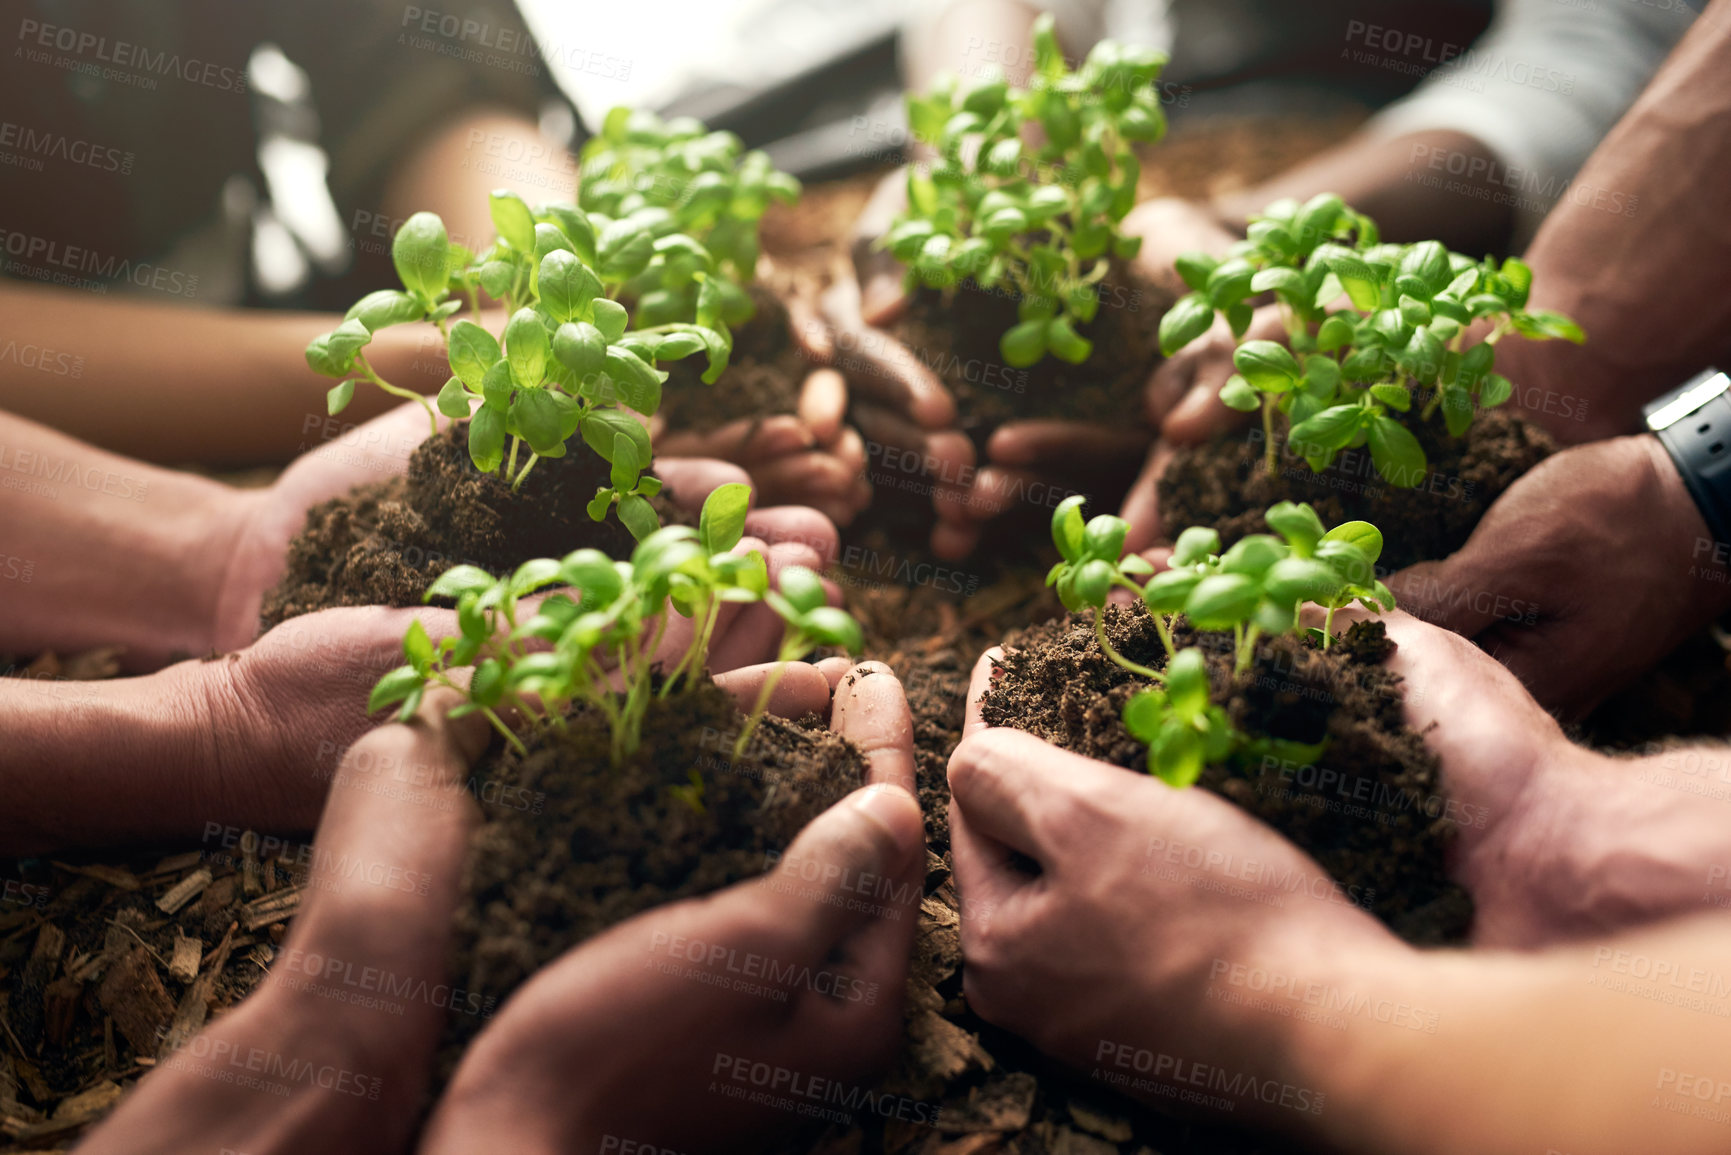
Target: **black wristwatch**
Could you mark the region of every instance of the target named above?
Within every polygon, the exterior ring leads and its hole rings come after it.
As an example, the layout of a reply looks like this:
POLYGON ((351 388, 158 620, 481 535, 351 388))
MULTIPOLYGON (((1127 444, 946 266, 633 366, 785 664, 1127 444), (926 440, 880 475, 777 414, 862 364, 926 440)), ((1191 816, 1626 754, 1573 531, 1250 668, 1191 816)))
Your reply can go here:
POLYGON ((1642 409, 1647 425, 1665 447, 1704 518, 1714 541, 1731 541, 1731 375, 1716 369, 1708 369, 1642 409))

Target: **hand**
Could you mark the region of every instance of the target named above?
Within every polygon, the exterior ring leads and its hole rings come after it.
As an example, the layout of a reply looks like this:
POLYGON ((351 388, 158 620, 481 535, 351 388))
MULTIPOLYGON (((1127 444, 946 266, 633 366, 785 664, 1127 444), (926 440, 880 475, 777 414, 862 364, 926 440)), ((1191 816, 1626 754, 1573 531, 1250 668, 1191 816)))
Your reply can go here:
POLYGON ((1508 666, 1542 704, 1570 718, 1583 715, 1605 697, 1641 675, 1686 637, 1711 621, 1731 603, 1731 586, 1700 514, 1660 442, 1644 434, 1581 446, 1556 454, 1522 477, 1494 503, 1464 547, 1447 559, 1413 566, 1389 580, 1403 606, 1420 616, 1469 637, 1508 666))
MULTIPOLYGON (((1277 1016, 1251 1014, 1207 995, 1217 960, 1310 979, 1327 960, 1375 958, 1406 950, 1365 912, 1272 881, 1327 878, 1320 867, 1279 835, 1223 799, 1201 790, 1174 790, 1152 777, 1069 754, 1021 731, 985 727, 978 703, 992 676, 993 651, 974 669, 964 739, 950 760, 952 858, 961 898, 965 994, 971 1009, 1077 1069, 1105 1071, 1110 1086, 1167 1108, 1178 1101, 1150 1086, 1162 1073, 1129 1058, 1141 1050, 1175 1057, 1187 1071, 1202 1063, 1261 1081, 1286 1081, 1288 1057, 1261 1032, 1282 1022, 1277 1016), (1203 861, 1234 865, 1185 866, 1192 850, 1203 861), (1120 1069, 1145 1084, 1109 1078, 1120 1069)), ((1292 1114, 1244 1098, 1235 1116, 1292 1114)))
MULTIPOLYGON (((796 839, 778 870, 705 899, 667 906, 632 919, 569 953, 518 991, 469 1050, 427 1127, 422 1155, 494 1149, 528 1153, 601 1149, 606 1135, 643 1144, 645 1150, 762 1149, 762 1137, 802 1118, 722 1092, 771 1090, 818 1108, 788 1084, 866 1086, 894 1054, 901 1026, 900 1004, 921 891, 923 830, 913 786, 912 722, 899 685, 886 667, 870 663, 839 677, 831 725, 866 751, 870 785, 823 814, 796 839), (737 991, 702 976, 728 977, 727 964, 756 958, 753 981, 776 993, 737 991), (857 901, 862 879, 872 879, 873 905, 857 901), (833 881, 796 885, 810 867, 833 881)), ((827 685, 813 666, 795 667, 816 684, 816 705, 827 696, 827 685)))
POLYGON ((835 371, 834 340, 828 324, 804 300, 787 299, 789 334, 812 368, 803 381, 795 412, 745 416, 708 431, 684 430, 663 433, 664 423, 659 416, 650 422, 657 449, 669 457, 714 458, 745 467, 759 496, 769 504, 794 503, 814 506, 839 525, 846 525, 870 504, 871 487, 865 476, 867 459, 861 433, 845 423, 849 400, 846 374, 835 371))
MULTIPOLYGON (((1398 648, 1387 665, 1405 679, 1405 721, 1441 759, 1443 791, 1459 826, 1450 872, 1475 898, 1474 940, 1477 945, 1526 949, 1621 932, 1644 923, 1700 910, 1713 881, 1712 867, 1731 861, 1731 832, 1719 807, 1678 786, 1728 764, 1722 751, 1677 750, 1634 761, 1609 758, 1573 744, 1505 667, 1465 638, 1399 611, 1381 616, 1398 648)), ((1337 625, 1369 616, 1359 609, 1337 614, 1337 625)))
POLYGON ((347 755, 333 785, 314 843, 312 877, 299 912, 265 983, 247 999, 161 1063, 79 1149, 92 1155, 231 1150, 257 1155, 284 1155, 311 1150, 340 1155, 402 1151, 414 1132, 436 1044, 448 1012, 440 996, 369 1000, 383 975, 395 990, 441 992, 465 847, 478 813, 461 783, 487 741, 486 724, 475 716, 453 723, 443 714, 458 698, 446 691, 433 692, 412 724, 387 726, 361 739, 347 755), (415 767, 419 789, 376 790, 379 765, 415 767), (343 974, 353 976, 354 1001, 332 996, 344 992, 343 974))
MULTIPOLYGON (((225 516, 235 528, 221 538, 232 543, 217 604, 217 650, 237 650, 257 636, 259 611, 264 596, 284 574, 289 543, 304 529, 307 510, 320 502, 345 495, 356 485, 382 480, 406 472, 411 455, 429 433, 425 410, 413 402, 345 432, 328 444, 303 454, 268 489, 236 492, 225 516)), ((821 568, 833 560, 839 539, 833 524, 813 509, 789 506, 753 512, 747 526, 750 533, 776 542, 805 545, 813 556, 786 550, 783 562, 821 568)), ((684 508, 695 512, 712 490, 723 483, 750 481, 742 470, 720 463, 664 457, 656 459, 653 470, 667 482, 669 494, 684 508)), ((774 553, 765 556, 773 565, 777 559, 774 553)))

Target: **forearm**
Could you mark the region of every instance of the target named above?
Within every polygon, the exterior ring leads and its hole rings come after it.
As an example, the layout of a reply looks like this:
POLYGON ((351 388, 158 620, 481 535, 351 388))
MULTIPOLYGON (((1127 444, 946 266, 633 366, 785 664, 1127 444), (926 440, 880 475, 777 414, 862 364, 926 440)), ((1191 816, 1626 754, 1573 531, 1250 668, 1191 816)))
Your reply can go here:
POLYGON ((1288 197, 1303 201, 1321 192, 1336 192, 1350 205, 1377 220, 1385 240, 1407 243, 1436 238, 1455 250, 1474 253, 1504 249, 1508 242, 1514 215, 1490 178, 1495 158, 1484 143, 1465 133, 1437 129, 1391 138, 1365 131, 1258 186, 1217 197, 1212 206, 1224 225, 1243 235, 1249 217, 1277 199, 1288 197))
POLYGON ((1711 5, 1644 93, 1586 164, 1568 194, 1543 224, 1526 258, 1535 270, 1532 306, 1563 310, 1579 322, 1589 338, 1585 346, 1512 340, 1499 350, 1499 370, 1523 385, 1574 398, 1588 409, 1585 421, 1555 419, 1555 414, 1533 414, 1566 443, 1590 440, 1637 428, 1640 405, 1731 352, 1731 227, 1719 192, 1731 182, 1731 135, 1723 129, 1731 114, 1731 71, 1723 66, 1731 41, 1731 6, 1720 0, 1711 5))
POLYGON ((126 669, 149 670, 173 659, 210 653, 224 571, 244 524, 249 497, 217 482, 111 455, 32 422, 0 412, 0 524, 7 528, 0 550, 15 564, 0 563, 0 586, 0 652, 31 654, 50 649, 65 653, 101 646, 119 646, 126 669))
POLYGON ((1731 932, 1718 920, 1696 919, 1619 940, 1531 955, 1390 950, 1331 980, 1365 989, 1388 1005, 1416 1005, 1434 1012, 1435 1032, 1378 1021, 1374 1015, 1346 1015, 1344 1029, 1271 1016, 1268 1045, 1294 1065, 1290 1078, 1325 1093, 1325 1108, 1313 1121, 1325 1142, 1348 1151, 1487 1155, 1554 1150, 1576 1155, 1645 1151, 1668 1155, 1724 1150, 1725 1125, 1690 1113, 1697 1106, 1731 1115, 1731 1067, 1725 1059, 1722 1019, 1715 1013, 1689 1013, 1621 985, 1616 976, 1632 973, 1635 958, 1676 967, 1646 986, 1677 996, 1707 990, 1722 975, 1731 932), (1708 1099, 1696 1098, 1694 1078, 1708 1077, 1708 1099))
MULTIPOLYGON (((155 462, 236 465, 286 462, 306 446, 308 428, 325 421, 328 381, 307 368, 303 349, 312 338, 336 326, 342 318, 323 314, 203 309, 91 297, 70 291, 0 285, 0 407, 117 452, 155 462)), ((446 378, 438 348, 424 349, 423 325, 381 331, 367 353, 384 378, 416 392, 435 392, 446 378)), ((359 389, 343 420, 365 421, 399 402, 371 387, 359 389)))
POLYGON ((0 810, 0 854, 11 857, 44 853, 69 847, 141 842, 167 837, 194 837, 206 821, 233 821, 219 816, 225 805, 210 772, 215 757, 207 695, 194 663, 145 677, 102 682, 0 678, 0 733, 4 734, 5 756, 0 761, 0 788, 8 802, 0 810))
POLYGON ((903 38, 903 73, 908 91, 925 92, 941 74, 950 73, 969 85, 985 79, 985 70, 996 67, 1012 85, 1024 85, 1033 71, 1033 27, 1040 9, 1021 0, 960 0, 947 6, 939 18, 919 36, 903 38))

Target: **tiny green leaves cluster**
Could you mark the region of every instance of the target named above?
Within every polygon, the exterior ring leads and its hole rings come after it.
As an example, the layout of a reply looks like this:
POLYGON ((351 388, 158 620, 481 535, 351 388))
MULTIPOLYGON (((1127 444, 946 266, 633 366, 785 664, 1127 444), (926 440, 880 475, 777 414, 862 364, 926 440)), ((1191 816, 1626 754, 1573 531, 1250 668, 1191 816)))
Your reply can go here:
POLYGON ((1140 166, 1131 145, 1159 141, 1167 127, 1154 86, 1166 57, 1106 40, 1097 44, 1080 68, 1072 71, 1059 50, 1049 13, 1035 25, 1036 67, 1028 89, 1015 89, 996 77, 965 88, 948 76, 926 94, 909 94, 907 108, 911 133, 938 153, 931 166, 909 166, 908 205, 881 243, 909 268, 909 283, 947 290, 969 279, 987 290, 1007 288, 1019 299, 1019 322, 1001 338, 1000 351, 1010 366, 1028 367, 1050 355, 1077 364, 1090 356, 1093 345, 1076 330, 1095 317, 1110 257, 1134 257, 1141 239, 1124 235, 1119 226, 1135 203, 1140 166), (1035 127, 1045 142, 1034 148, 1025 141, 1035 127))
POLYGON ((759 223, 772 202, 794 203, 802 191, 796 178, 775 169, 765 152, 745 150, 735 134, 711 131, 690 116, 665 121, 652 112, 620 106, 609 111, 600 134, 583 147, 579 203, 594 218, 651 222, 672 236, 692 239, 715 263, 701 270, 697 251, 632 273, 625 289, 641 324, 654 325, 693 321, 706 327, 737 326, 752 317, 752 302, 741 286, 753 281, 760 251, 759 223))
POLYGON ((1172 786, 1181 788, 1193 785, 1207 765, 1225 760, 1244 739, 1231 725, 1223 708, 1212 703, 1206 659, 1200 650, 1188 647, 1170 658, 1163 687, 1140 692, 1127 701, 1122 717, 1128 733, 1148 746, 1148 770, 1172 786))
MULTIPOLYGON (((729 603, 752 603, 773 596, 804 603, 804 578, 794 579, 794 591, 772 596, 762 554, 737 552, 750 493, 742 484, 718 488, 706 503, 699 529, 677 526, 660 529, 639 542, 628 561, 615 561, 595 549, 578 550, 562 559, 533 559, 502 578, 465 564, 444 572, 426 596, 456 601, 458 633, 434 642, 417 621, 402 642, 406 663, 382 677, 370 696, 369 712, 395 706, 405 721, 418 707, 429 684, 451 688, 467 699, 453 714, 483 713, 519 752, 525 747, 501 715, 509 710, 537 729, 562 729, 572 705, 586 703, 608 720, 616 765, 638 750, 649 702, 701 677, 722 607, 729 603), (656 656, 673 613, 692 620, 692 637, 676 665, 655 684, 656 656), (558 586, 531 606, 524 599, 558 586), (466 666, 472 673, 466 680, 454 674, 466 666)), ((838 610, 807 607, 794 634, 807 646, 839 639, 858 645, 859 627, 838 610)), ((803 653, 791 639, 783 645, 784 662, 803 653)))
POLYGON ((379 290, 358 301, 338 328, 313 340, 306 352, 308 364, 322 375, 343 379, 328 395, 332 415, 349 405, 357 383, 365 381, 426 406, 436 433, 438 421, 428 400, 385 381, 366 360, 364 349, 381 328, 411 322, 432 321, 445 338, 451 376, 436 397, 437 412, 455 420, 469 418, 468 447, 474 467, 519 487, 540 459, 563 457, 576 434, 610 466, 610 486, 599 488, 587 511, 597 522, 616 506, 620 520, 639 540, 655 531, 659 523, 650 501, 661 483, 647 475, 653 448, 640 420, 657 412, 667 372, 656 366, 703 352, 709 364, 703 378, 712 383, 731 355, 731 336, 716 316, 633 329, 630 312, 617 300, 627 280, 644 274, 695 284, 714 273, 715 262, 697 241, 674 232, 664 212, 614 221, 557 202, 534 209, 512 192, 498 191, 489 198, 497 240, 479 255, 449 241, 443 222, 433 213, 416 213, 395 234, 392 253, 404 290, 379 290), (505 323, 497 333, 483 324, 482 295, 504 305, 505 323), (470 315, 450 320, 467 306, 470 315))
POLYGON ((1534 339, 1585 340, 1580 328, 1559 312, 1526 309, 1533 271, 1518 259, 1475 261, 1432 241, 1403 245, 1381 243, 1376 224, 1332 194, 1322 194, 1303 204, 1287 199, 1271 205, 1250 223, 1247 237, 1220 259, 1198 253, 1181 256, 1176 265, 1190 291, 1162 319, 1159 338, 1167 356, 1207 333, 1218 313, 1241 339, 1251 323, 1253 298, 1272 293, 1286 322, 1287 344, 1263 340, 1244 341, 1235 352, 1235 373, 1222 388, 1221 400, 1233 409, 1262 412, 1270 475, 1277 470, 1276 413, 1289 423, 1289 443, 1316 472, 1327 468, 1339 451, 1367 446, 1378 473, 1394 487, 1409 488, 1423 481, 1429 462, 1407 422, 1430 419, 1439 409, 1450 436, 1463 436, 1478 411, 1502 405, 1513 393, 1512 383, 1494 371, 1496 343, 1510 332, 1534 339), (1481 320, 1490 326, 1482 340, 1470 341, 1467 330, 1481 320))
POLYGON ((855 655, 863 649, 863 633, 857 622, 845 611, 828 605, 826 591, 819 576, 805 567, 789 566, 781 571, 779 592, 769 591, 763 599, 784 622, 784 632, 777 659, 778 665, 765 681, 754 709, 743 726, 734 746, 735 757, 744 752, 788 663, 820 646, 836 647, 855 655))
MULTIPOLYGON (((1140 587, 1130 578, 1152 574, 1152 566, 1138 555, 1120 557, 1129 527, 1125 520, 1109 515, 1099 515, 1084 523, 1081 511, 1086 499, 1079 495, 1065 499, 1055 510, 1050 531, 1061 558, 1047 574, 1046 585, 1054 588, 1066 609, 1074 613, 1092 609, 1097 643, 1108 658, 1131 673, 1158 681, 1165 675, 1127 659, 1111 645, 1104 626, 1104 607, 1113 588, 1121 588, 1140 593, 1140 587)), ((1172 642, 1165 623, 1157 620, 1169 655, 1172 651, 1172 642)))

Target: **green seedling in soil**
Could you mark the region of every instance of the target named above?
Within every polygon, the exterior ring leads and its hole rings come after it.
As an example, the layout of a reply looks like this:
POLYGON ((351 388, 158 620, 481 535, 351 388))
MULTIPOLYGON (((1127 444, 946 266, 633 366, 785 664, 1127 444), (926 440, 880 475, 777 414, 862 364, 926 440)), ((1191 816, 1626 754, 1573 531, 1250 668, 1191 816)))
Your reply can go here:
POLYGON ((943 78, 927 94, 909 94, 907 110, 911 133, 938 154, 930 166, 909 166, 906 208, 880 243, 909 269, 909 283, 949 291, 968 279, 987 290, 1007 289, 1019 299, 1019 321, 1000 340, 1001 355, 1013 367, 1033 366, 1048 354, 1078 364, 1089 358, 1093 346, 1075 328, 1094 319, 1099 306, 1098 284, 1107 274, 1111 256, 1128 259, 1139 251, 1141 238, 1123 235, 1119 225, 1135 204, 1140 165, 1132 145, 1158 142, 1167 126, 1154 85, 1167 58, 1108 40, 1098 43, 1078 71, 1071 71, 1057 44, 1049 13, 1035 27, 1036 67, 1027 89, 1012 88, 996 77, 963 89, 952 76, 943 78))
POLYGON ((1233 631, 1236 673, 1249 669, 1257 640, 1263 636, 1294 633, 1299 607, 1307 601, 1324 606, 1328 616, 1319 640, 1326 649, 1335 610, 1356 600, 1378 612, 1394 608, 1394 596, 1375 576, 1374 565, 1382 549, 1382 534, 1368 522, 1354 521, 1326 530, 1310 505, 1285 502, 1271 508, 1265 516, 1276 534, 1247 535, 1222 554, 1219 534, 1210 528, 1190 527, 1178 536, 1168 570, 1152 577, 1140 593, 1168 639, 1171 616, 1181 612, 1195 629, 1233 631))
POLYGON ((736 758, 745 751, 758 724, 765 712, 772 693, 790 662, 802 657, 819 646, 834 646, 855 655, 863 649, 862 627, 845 611, 828 605, 825 590, 818 575, 805 567, 789 566, 781 572, 780 592, 770 591, 764 599, 784 622, 784 633, 777 659, 777 666, 766 679, 754 708, 737 738, 733 751, 736 758))
POLYGON ((687 250, 682 242, 669 242, 670 259, 631 275, 624 289, 641 324, 656 325, 689 321, 715 328, 740 325, 753 316, 753 303, 741 286, 754 280, 760 251, 759 223, 772 202, 795 203, 802 189, 796 178, 775 169, 765 152, 745 150, 735 134, 709 131, 700 121, 686 116, 665 121, 650 111, 615 106, 605 118, 601 132, 583 148, 578 202, 604 232, 613 220, 649 221, 672 237, 691 239, 703 252, 687 250), (713 270, 706 269, 704 257, 713 257, 713 270), (701 269, 710 273, 701 279, 693 275, 701 269))
POLYGON ((1247 736, 1233 729, 1221 708, 1210 703, 1207 667, 1200 649, 1171 650, 1171 618, 1181 612, 1197 630, 1233 630, 1235 675, 1248 671, 1260 636, 1295 633, 1300 606, 1311 601, 1326 608, 1325 625, 1308 633, 1325 650, 1331 644, 1334 613, 1355 601, 1376 613, 1394 609, 1395 598, 1373 571, 1383 545, 1381 532, 1367 522, 1354 521, 1326 530, 1311 505, 1282 502, 1265 514, 1274 535, 1248 535, 1222 554, 1217 532, 1196 526, 1179 534, 1169 568, 1150 580, 1141 593, 1159 628, 1169 655, 1163 688, 1138 693, 1126 703, 1123 718, 1128 732, 1149 746, 1149 770, 1176 788, 1193 784, 1205 766, 1234 756, 1275 757, 1301 764, 1315 760, 1323 746, 1247 736))
POLYGON ((305 355, 314 371, 341 381, 328 392, 329 413, 341 413, 362 381, 423 405, 436 435, 438 413, 452 419, 469 418, 469 457, 481 473, 501 475, 517 490, 542 457, 562 458, 576 435, 611 466, 610 486, 599 488, 587 511, 598 522, 616 505, 620 521, 641 541, 659 526, 650 499, 661 488, 658 479, 642 476, 652 460, 651 442, 640 419, 656 413, 667 373, 656 365, 704 352, 709 362, 703 380, 712 383, 727 364, 732 340, 724 324, 674 322, 633 329, 629 312, 617 299, 627 280, 646 275, 703 282, 715 274, 715 262, 697 241, 672 232, 662 217, 600 218, 565 203, 532 208, 512 192, 494 192, 489 203, 498 239, 481 255, 450 242, 440 217, 423 211, 410 217, 394 236, 392 256, 404 289, 372 292, 352 306, 340 327, 311 341, 305 355), (445 338, 451 375, 434 402, 380 378, 363 351, 381 328, 410 322, 432 322, 445 338), (503 305, 504 325, 495 332, 483 324, 482 295, 503 305))
MULTIPOLYGON (((1086 499, 1080 495, 1068 498, 1053 512, 1052 537, 1062 559, 1048 572, 1045 585, 1055 588, 1064 607, 1073 613, 1092 608, 1096 640, 1107 657, 1122 668, 1153 681, 1164 681, 1165 674, 1128 660, 1112 646, 1105 632, 1103 611, 1112 588, 1122 588, 1140 594, 1142 589, 1130 577, 1152 574, 1152 566, 1138 555, 1120 557, 1129 526, 1122 518, 1101 514, 1084 523, 1081 511, 1086 499)), ((1175 651, 1166 620, 1156 617, 1156 623, 1169 656, 1175 651)))
POLYGON ((1288 443, 1317 473, 1329 467, 1338 451, 1367 445, 1377 471, 1395 488, 1412 488, 1424 478, 1429 463, 1406 421, 1429 420, 1440 410, 1449 436, 1464 436, 1478 410, 1499 407, 1512 396, 1513 384, 1494 370, 1496 344, 1511 332, 1532 339, 1585 340, 1581 328, 1560 312, 1527 309, 1532 269, 1519 259, 1473 261, 1433 240, 1407 245, 1381 244, 1376 224, 1331 193, 1304 202, 1278 200, 1250 222, 1247 239, 1232 246, 1223 260, 1195 252, 1178 258, 1177 269, 1190 289, 1161 320, 1161 350, 1168 356, 1208 333, 1218 312, 1241 339, 1251 323, 1253 297, 1272 292, 1285 321, 1288 341, 1245 340, 1234 353, 1235 373, 1221 389, 1220 399, 1232 409, 1261 412, 1269 477, 1277 474, 1276 414, 1286 419, 1288 443))

